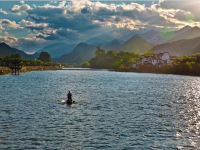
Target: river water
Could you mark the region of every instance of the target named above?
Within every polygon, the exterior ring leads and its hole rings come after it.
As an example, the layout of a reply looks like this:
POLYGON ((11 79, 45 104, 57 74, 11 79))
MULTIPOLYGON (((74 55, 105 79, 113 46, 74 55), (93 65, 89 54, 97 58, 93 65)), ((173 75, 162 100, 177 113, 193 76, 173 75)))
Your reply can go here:
POLYGON ((200 145, 200 78, 196 77, 168 75, 145 74, 133 73, 123 73, 104 71, 93 71, 87 70, 83 71, 77 70, 66 70, 64 71, 55 71, 31 72, 15 76, 8 75, 4 76, 0 76, 0 149, 65 149, 69 150, 80 149, 126 150, 130 150, 134 149, 138 150, 143 149, 183 149, 188 150, 199 149, 200 145), (69 89, 73 94, 73 99, 78 103, 71 106, 62 105, 58 102, 65 98, 69 89))

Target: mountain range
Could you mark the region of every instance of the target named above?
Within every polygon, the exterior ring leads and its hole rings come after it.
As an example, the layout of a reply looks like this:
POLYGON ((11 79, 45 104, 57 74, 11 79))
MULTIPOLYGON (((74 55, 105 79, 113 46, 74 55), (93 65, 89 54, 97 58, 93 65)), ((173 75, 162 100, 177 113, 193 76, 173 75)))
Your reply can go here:
MULTIPOLYGON (((130 33, 126 32, 124 33, 120 32, 119 37, 113 36, 118 34, 111 32, 107 34, 103 34, 76 45, 72 44, 67 44, 63 42, 54 43, 46 46, 37 52, 45 51, 49 52, 54 59, 58 62, 79 65, 85 62, 90 60, 91 58, 95 56, 95 52, 98 46, 106 50, 110 50, 119 51, 140 53, 141 54, 148 50, 152 50, 156 53, 163 52, 168 52, 172 55, 176 56, 191 55, 200 52, 200 27, 193 27, 187 26, 181 29, 172 31, 173 30, 150 30, 143 32, 136 32, 130 33)), ((37 53, 33 55, 29 55, 22 51, 16 49, 9 46, 5 43, 0 43, 0 57, 8 56, 8 55, 17 53, 21 55, 24 59, 34 59, 39 54, 37 53)))
MULTIPOLYGON (((150 30, 144 33, 140 34, 135 34, 127 40, 124 42, 119 41, 118 39, 114 39, 110 42, 106 42, 106 44, 102 44, 101 48, 107 49, 108 50, 112 50, 130 52, 140 53, 141 54, 145 52, 145 51, 152 50, 156 53, 163 52, 168 52, 172 55, 176 56, 191 55, 200 52, 200 28, 196 27, 191 27, 187 26, 179 30, 171 31, 162 31, 150 30)), ((94 55, 94 51, 98 45, 95 45, 83 43, 77 46, 72 52, 64 57, 61 57, 62 62, 71 62, 80 64, 91 59, 94 55), (86 44, 88 48, 86 52, 86 44), (83 57, 86 59, 79 59, 83 57), (84 51, 85 53, 81 52, 84 51), (78 60, 76 59, 79 58, 78 60)))
POLYGON ((175 30, 173 31, 165 29, 159 31, 157 30, 150 30, 142 34, 140 34, 140 38, 141 37, 145 40, 155 45, 159 44, 163 44, 163 43, 176 41, 184 39, 190 39, 200 37, 200 29, 199 27, 195 27, 185 26, 179 30, 175 30))

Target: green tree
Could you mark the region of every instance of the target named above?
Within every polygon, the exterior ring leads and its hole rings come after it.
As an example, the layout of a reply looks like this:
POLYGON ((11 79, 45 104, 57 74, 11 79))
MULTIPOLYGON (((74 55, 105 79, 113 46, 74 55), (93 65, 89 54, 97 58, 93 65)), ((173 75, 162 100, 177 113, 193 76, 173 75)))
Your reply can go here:
POLYGON ((106 54, 105 50, 104 50, 99 47, 98 47, 96 51, 96 57, 104 56, 106 54))
POLYGON ((7 56, 3 59, 4 65, 10 67, 8 66, 13 66, 16 65, 14 66, 18 65, 22 65, 22 59, 20 55, 19 54, 15 54, 13 55, 7 56))
POLYGON ((90 68, 90 62, 84 62, 86 63, 82 64, 82 67, 85 68, 90 68))
POLYGON ((44 62, 50 62, 51 61, 51 57, 49 53, 47 52, 41 52, 38 59, 44 62))
POLYGON ((155 53, 151 50, 144 52, 143 56, 148 57, 149 56, 153 56, 154 54, 155 53))
POLYGON ((12 71, 13 74, 18 74, 20 69, 21 69, 23 65, 22 61, 23 63, 21 56, 18 54, 13 54, 15 55, 8 56, 4 58, 4 66, 9 67, 12 71))
POLYGON ((108 56, 115 57, 117 56, 117 53, 114 51, 108 51, 107 54, 108 56))

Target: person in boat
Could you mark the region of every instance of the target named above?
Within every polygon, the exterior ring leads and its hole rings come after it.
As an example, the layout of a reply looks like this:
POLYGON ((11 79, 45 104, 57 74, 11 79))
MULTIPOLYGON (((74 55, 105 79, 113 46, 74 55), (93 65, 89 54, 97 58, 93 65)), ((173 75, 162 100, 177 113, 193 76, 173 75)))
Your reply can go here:
POLYGON ((68 104, 72 104, 73 103, 72 99, 72 95, 70 91, 69 91, 67 95, 67 99, 68 97, 67 102, 68 104))

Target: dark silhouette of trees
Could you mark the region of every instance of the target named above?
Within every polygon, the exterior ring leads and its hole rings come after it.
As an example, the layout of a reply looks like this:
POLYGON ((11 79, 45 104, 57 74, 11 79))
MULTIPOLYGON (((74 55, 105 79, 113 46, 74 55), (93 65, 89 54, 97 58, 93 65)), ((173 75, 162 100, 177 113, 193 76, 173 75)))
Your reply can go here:
MULTIPOLYGON (((89 61, 88 64, 89 67, 94 68, 107 69, 111 69, 123 71, 127 71, 130 67, 131 64, 136 63, 136 62, 139 58, 139 55, 134 53, 123 52, 111 51, 106 51, 100 48, 98 48, 96 52, 96 56, 89 61)), ((85 67, 85 64, 84 65, 85 67)))
POLYGON ((52 60, 50 54, 47 52, 41 52, 38 59, 44 62, 50 62, 52 60))
POLYGON ((4 63, 3 58, 0 58, 0 66, 3 66, 4 63))
MULTIPOLYGON (((41 58, 46 58, 42 60, 28 60, 22 59, 20 55, 19 54, 15 54, 13 55, 8 56, 1 58, 0 56, 0 74, 3 74, 6 69, 7 74, 8 73, 10 73, 10 72, 15 75, 18 75, 23 66, 28 67, 32 67, 31 69, 35 67, 36 66, 38 66, 38 68, 40 68, 39 66, 44 67, 45 66, 54 67, 52 68, 56 67, 57 69, 58 65, 60 66, 61 65, 56 63, 52 61, 48 61, 50 60, 50 56, 45 57, 41 56, 41 58)), ((26 68, 22 69, 24 70, 24 71, 28 69, 26 68)))
POLYGON ((3 66, 7 67, 11 69, 12 74, 16 75, 19 74, 20 71, 23 65, 22 64, 22 59, 20 55, 18 54, 13 54, 15 55, 8 56, 4 58, 2 62, 2 66, 3 66))

